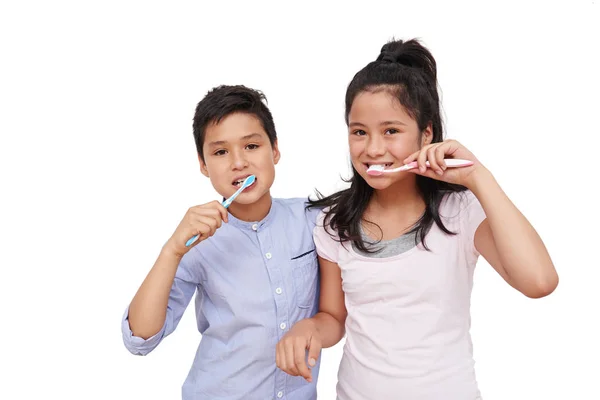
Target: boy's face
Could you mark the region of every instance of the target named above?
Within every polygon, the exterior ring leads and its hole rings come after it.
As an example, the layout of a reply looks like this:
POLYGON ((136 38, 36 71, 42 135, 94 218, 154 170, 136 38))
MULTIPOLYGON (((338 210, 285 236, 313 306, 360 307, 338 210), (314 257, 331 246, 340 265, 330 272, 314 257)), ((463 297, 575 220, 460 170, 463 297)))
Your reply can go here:
POLYGON ((203 149, 204 161, 200 158, 201 171, 205 176, 209 177, 214 188, 222 196, 228 199, 240 186, 244 179, 250 175, 256 175, 255 183, 243 191, 235 200, 240 204, 252 204, 261 199, 266 195, 270 196, 270 188, 273 184, 275 173, 274 165, 278 163, 280 156, 276 141, 272 147, 269 139, 259 120, 253 114, 239 113, 234 113, 225 117, 217 124, 209 124, 206 128, 203 149))

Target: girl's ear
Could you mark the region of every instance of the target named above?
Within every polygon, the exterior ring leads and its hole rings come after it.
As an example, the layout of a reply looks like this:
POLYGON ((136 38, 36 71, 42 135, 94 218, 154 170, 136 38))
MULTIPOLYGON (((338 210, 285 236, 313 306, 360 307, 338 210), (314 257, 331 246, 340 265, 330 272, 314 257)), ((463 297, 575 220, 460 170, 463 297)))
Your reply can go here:
POLYGON ((432 128, 432 124, 428 123, 427 127, 425 129, 422 133, 421 142, 421 147, 428 145, 432 143, 433 135, 432 128))

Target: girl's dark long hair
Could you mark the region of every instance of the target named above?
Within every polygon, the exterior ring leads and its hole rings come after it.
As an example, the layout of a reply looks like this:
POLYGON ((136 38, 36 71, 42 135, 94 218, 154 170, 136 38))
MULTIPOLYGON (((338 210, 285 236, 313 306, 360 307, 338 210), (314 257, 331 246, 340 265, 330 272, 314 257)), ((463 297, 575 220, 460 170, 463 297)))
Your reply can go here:
MULTIPOLYGON (((432 143, 443 141, 443 129, 437 85, 436 62, 431 53, 417 39, 407 41, 397 40, 386 43, 382 48, 379 56, 356 74, 348 86, 345 101, 345 112, 346 124, 354 100, 359 93, 364 92, 386 91, 392 94, 417 123, 421 133, 431 124, 433 136, 432 143)), ((373 193, 372 189, 352 166, 352 174, 349 180, 349 188, 325 197, 317 191, 317 200, 309 200, 308 207, 326 208, 324 225, 334 230, 342 243, 350 241, 362 252, 374 252, 363 240, 361 233, 361 221, 373 193)), ((419 191, 426 205, 425 212, 409 232, 415 232, 416 245, 420 242, 428 250, 425 239, 434 222, 446 234, 456 234, 445 227, 439 215, 439 207, 445 195, 452 192, 460 192, 466 190, 465 186, 456 185, 417 175, 416 180, 419 191)))

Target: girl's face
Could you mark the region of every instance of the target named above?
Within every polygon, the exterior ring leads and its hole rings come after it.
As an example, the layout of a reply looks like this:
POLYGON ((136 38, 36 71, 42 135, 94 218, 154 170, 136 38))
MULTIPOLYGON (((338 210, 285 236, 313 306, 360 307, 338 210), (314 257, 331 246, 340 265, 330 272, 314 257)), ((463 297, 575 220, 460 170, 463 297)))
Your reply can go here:
POLYGON ((383 190, 398 182, 408 179, 415 180, 415 175, 408 172, 402 172, 372 176, 367 174, 367 170, 371 164, 385 164, 387 168, 394 168, 404 165, 403 160, 423 146, 431 142, 432 134, 430 125, 421 133, 416 122, 405 110, 396 98, 387 91, 382 90, 375 92, 361 92, 355 97, 348 117, 349 143, 351 162, 356 170, 370 186, 377 190, 383 190))

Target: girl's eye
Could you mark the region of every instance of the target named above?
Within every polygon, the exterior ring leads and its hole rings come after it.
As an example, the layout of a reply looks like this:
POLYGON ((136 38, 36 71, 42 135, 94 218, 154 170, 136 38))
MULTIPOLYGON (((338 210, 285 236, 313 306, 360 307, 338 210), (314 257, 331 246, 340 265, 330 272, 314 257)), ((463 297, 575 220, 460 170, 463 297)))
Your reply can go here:
POLYGON ((220 156, 226 154, 226 150, 220 149, 222 150, 218 150, 212 154, 215 154, 213 155, 220 156))
POLYGON ((259 146, 256 144, 248 144, 246 147, 247 149, 252 150, 257 149, 259 146))
POLYGON ((358 136, 362 136, 366 135, 366 132, 363 130, 356 130, 352 132, 352 134, 358 136))
POLYGON ((385 131, 386 134, 394 134, 400 132, 397 129, 391 128, 385 131))

